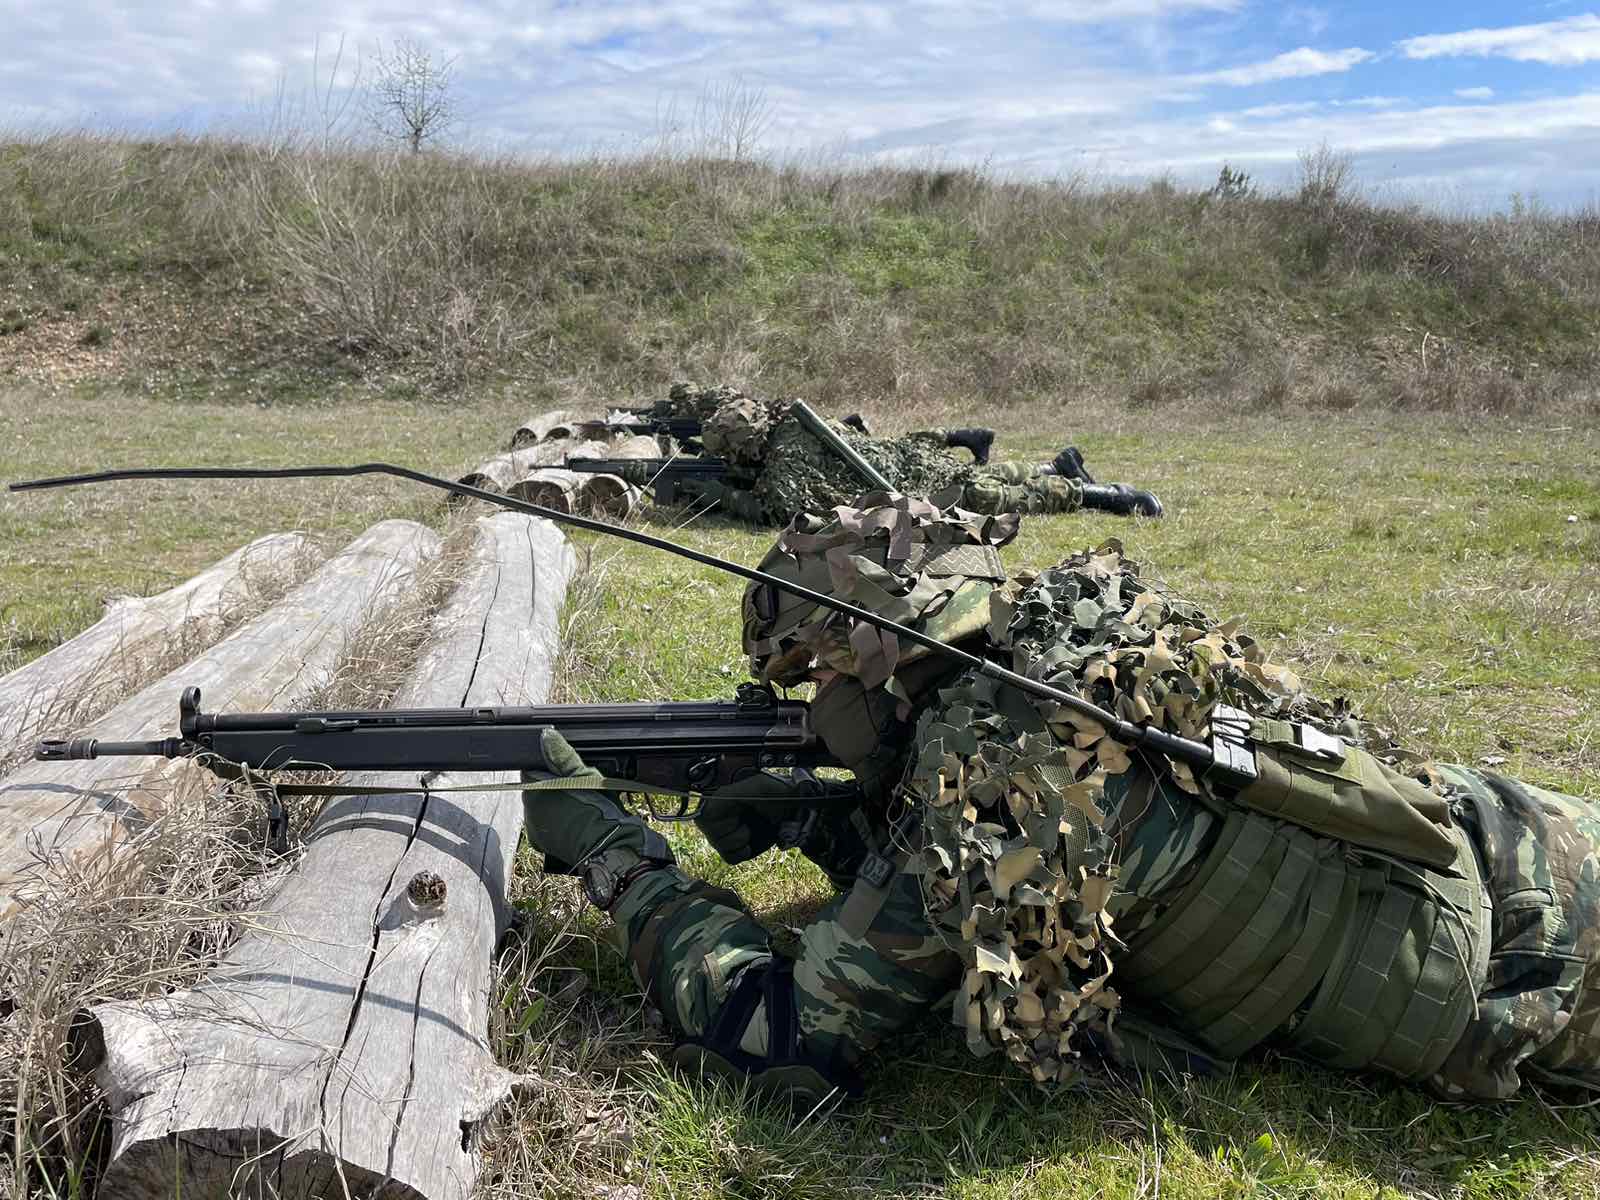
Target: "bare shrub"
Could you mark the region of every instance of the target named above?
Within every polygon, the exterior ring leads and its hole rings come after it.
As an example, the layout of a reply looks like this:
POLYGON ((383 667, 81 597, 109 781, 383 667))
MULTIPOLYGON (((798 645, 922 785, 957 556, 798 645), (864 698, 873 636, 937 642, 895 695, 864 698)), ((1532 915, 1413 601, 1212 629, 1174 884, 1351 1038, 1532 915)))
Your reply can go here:
POLYGON ((1354 161, 1348 153, 1337 151, 1324 142, 1312 149, 1301 151, 1298 157, 1299 176, 1298 197, 1303 204, 1325 208, 1350 200, 1354 184, 1354 161))
POLYGON ((381 43, 377 46, 367 100, 369 117, 379 135, 403 144, 414 155, 431 146, 459 122, 460 115, 453 88, 454 57, 438 58, 418 41, 405 37, 396 37, 386 49, 381 43))
POLYGON ((474 173, 443 170, 430 161, 369 154, 353 161, 306 155, 295 158, 276 171, 261 163, 247 186, 258 218, 256 251, 292 289, 299 325, 331 347, 348 356, 427 357, 444 376, 458 376, 477 355, 506 351, 517 337, 504 302, 490 294, 475 259, 482 236, 487 197, 474 173))
POLYGON ((762 88, 751 85, 741 76, 709 83, 703 88, 696 102, 694 118, 697 145, 700 153, 738 163, 746 162, 755 156, 760 143, 772 126, 776 114, 774 106, 762 88))

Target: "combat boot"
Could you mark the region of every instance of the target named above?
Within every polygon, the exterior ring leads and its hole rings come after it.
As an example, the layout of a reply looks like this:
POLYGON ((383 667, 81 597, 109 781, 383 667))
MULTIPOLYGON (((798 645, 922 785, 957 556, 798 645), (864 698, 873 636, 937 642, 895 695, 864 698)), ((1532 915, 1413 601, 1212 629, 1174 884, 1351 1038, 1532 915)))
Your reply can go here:
POLYGON ((1083 484, 1083 507, 1125 516, 1136 515, 1153 518, 1162 516, 1164 509, 1152 492, 1135 489, 1126 484, 1118 483, 1109 485, 1083 484))
POLYGON ((1087 470, 1080 450, 1074 446, 1068 446, 1058 453, 1050 463, 1055 473, 1064 477, 1076 479, 1086 484, 1095 484, 1096 480, 1087 470))
POLYGON ((947 431, 945 437, 945 445, 952 448, 956 447, 965 448, 972 451, 976 465, 986 465, 989 459, 989 452, 995 437, 994 431, 990 429, 975 428, 947 431))

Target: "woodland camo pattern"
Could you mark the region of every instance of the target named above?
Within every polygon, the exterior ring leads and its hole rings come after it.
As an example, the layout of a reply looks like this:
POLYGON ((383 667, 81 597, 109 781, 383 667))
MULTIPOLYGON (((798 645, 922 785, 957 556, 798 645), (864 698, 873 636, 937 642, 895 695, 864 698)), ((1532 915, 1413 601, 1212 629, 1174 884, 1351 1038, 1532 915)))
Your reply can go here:
MULTIPOLYGON (((675 416, 700 419, 706 451, 729 462, 729 471, 723 481, 694 483, 687 487, 735 516, 756 523, 784 525, 795 512, 822 512, 847 504, 870 487, 791 415, 788 403, 751 397, 728 387, 704 388, 677 382, 669 393, 675 416)), ((903 494, 931 498, 943 507, 954 505, 982 514, 1072 512, 1082 506, 1081 482, 1041 471, 1037 465, 1011 462, 976 466, 968 456, 952 453, 945 445, 945 431, 936 428, 889 439, 872 438, 837 422, 830 423, 836 431, 903 494)))
MULTIPOLYGON (((951 674, 916 699, 914 739, 899 792, 921 819, 897 844, 899 866, 864 934, 851 936, 847 896, 836 898, 802 932, 793 978, 794 1000, 807 1049, 821 1059, 851 1064, 932 1007, 948 1003, 974 1052, 1000 1051, 1039 1081, 1069 1081, 1089 1048, 1117 1042, 1118 1009, 1141 999, 1115 990, 1117 949, 1180 891, 1217 836, 1215 803, 1186 768, 1156 756, 1133 759, 1092 722, 972 672, 951 674)), ((1600 812, 1581 800, 1468 768, 1409 762, 1379 730, 1354 721, 1341 703, 1322 704, 1232 623, 1222 624, 1151 583, 1113 540, 1040 574, 1019 576, 991 597, 990 652, 1021 672, 1079 690, 1130 719, 1152 722, 1187 736, 1204 736, 1210 711, 1219 701, 1336 730, 1441 791, 1481 855, 1494 910, 1488 971, 1472 1021, 1430 1085, 1448 1097, 1494 1099, 1509 1096, 1528 1078, 1550 1078, 1600 1087, 1600 812)), ((676 1027, 692 1037, 709 1028, 738 973, 771 960, 767 934, 731 894, 693 884, 674 868, 654 873, 625 894, 615 914, 637 978, 676 1027)), ((766 1024, 761 1013, 745 1030, 743 1048, 759 1054, 766 1024)))

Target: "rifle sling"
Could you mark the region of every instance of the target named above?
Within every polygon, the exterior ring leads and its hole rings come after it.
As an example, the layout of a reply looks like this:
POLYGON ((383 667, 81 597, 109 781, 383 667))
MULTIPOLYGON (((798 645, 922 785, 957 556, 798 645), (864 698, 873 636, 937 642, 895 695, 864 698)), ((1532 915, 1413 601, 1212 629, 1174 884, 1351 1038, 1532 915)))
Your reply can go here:
MULTIPOLYGON (((433 786, 421 779, 415 787, 394 786, 293 783, 277 783, 252 772, 236 777, 255 786, 268 787, 281 796, 302 796, 391 795, 411 791, 435 794, 455 792, 593 790, 681 798, 703 794, 693 790, 667 788, 641 782, 598 775, 578 775, 530 781, 513 781, 463 785, 433 786)), ((717 795, 719 799, 771 802, 771 795, 742 796, 719 791, 717 795)), ((816 801, 825 802, 829 797, 817 796, 816 801)))

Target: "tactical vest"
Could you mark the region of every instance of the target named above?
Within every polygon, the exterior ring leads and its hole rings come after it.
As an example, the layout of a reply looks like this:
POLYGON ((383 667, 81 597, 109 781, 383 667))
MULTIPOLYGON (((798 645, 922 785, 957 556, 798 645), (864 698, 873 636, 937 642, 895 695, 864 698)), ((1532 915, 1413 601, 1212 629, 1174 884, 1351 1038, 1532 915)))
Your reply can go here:
POLYGON ((1466 1029, 1487 971, 1490 908, 1477 849, 1437 795, 1358 749, 1305 726, 1256 719, 1244 744, 1257 769, 1257 782, 1233 791, 1214 789, 1208 800, 1225 820, 1215 840, 1188 878, 1115 957, 1113 983, 1140 1008, 1156 1010, 1170 1029, 1222 1059, 1237 1056, 1277 1033, 1302 1054, 1340 1068, 1377 1068, 1413 1081, 1433 1075, 1466 1029))

